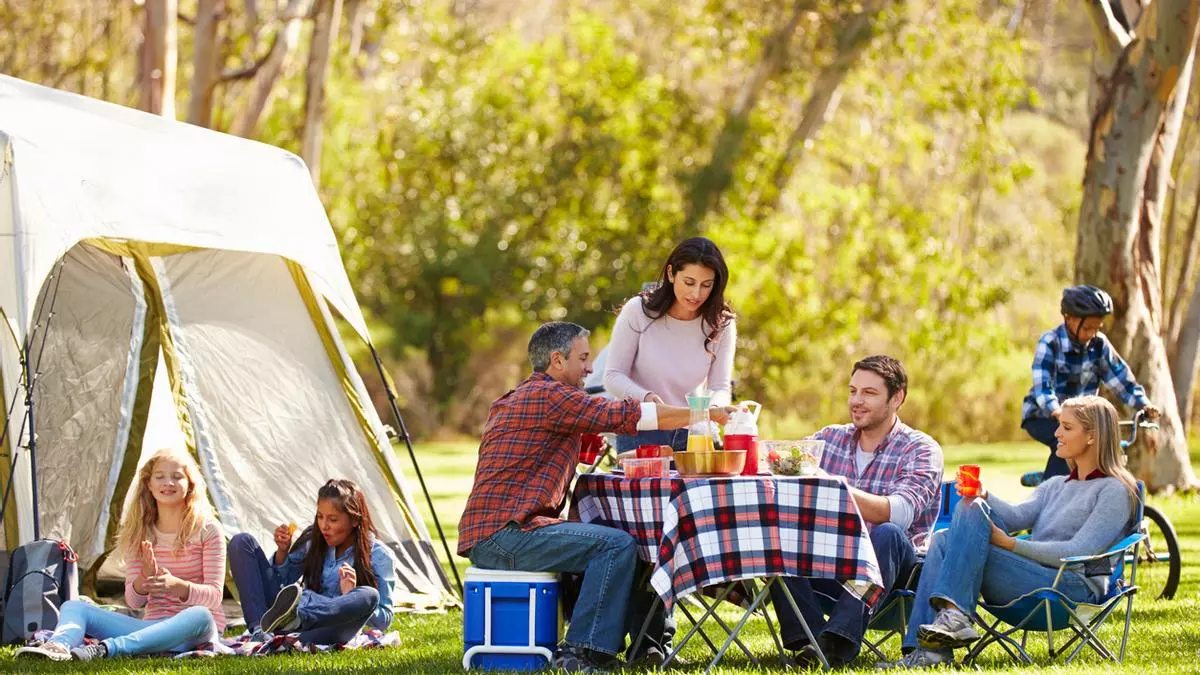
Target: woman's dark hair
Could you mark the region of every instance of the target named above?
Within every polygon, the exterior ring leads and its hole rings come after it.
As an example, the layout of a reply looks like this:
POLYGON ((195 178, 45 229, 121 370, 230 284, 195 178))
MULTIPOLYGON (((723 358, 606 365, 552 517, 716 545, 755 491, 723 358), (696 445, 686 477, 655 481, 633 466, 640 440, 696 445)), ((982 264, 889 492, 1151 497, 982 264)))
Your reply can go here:
MULTIPOLYGON (((351 537, 354 547, 354 568, 358 586, 377 587, 377 580, 370 563, 374 537, 378 536, 371 518, 365 495, 353 481, 342 479, 331 479, 318 490, 317 501, 328 500, 351 519, 353 526, 351 537)), ((321 533, 315 516, 311 534, 311 542, 302 564, 303 576, 305 587, 319 593, 322 589, 321 577, 326 555, 329 547, 321 533)))
POLYGON ((702 237, 694 237, 685 240, 676 246, 663 266, 658 285, 639 294, 642 300, 644 314, 651 319, 662 318, 676 301, 673 285, 668 278, 668 274, 677 274, 688 264, 698 264, 712 270, 715 274, 711 293, 698 312, 703 319, 705 337, 705 348, 711 352, 722 331, 735 316, 733 311, 723 297, 729 278, 728 267, 718 247, 709 239, 702 237))

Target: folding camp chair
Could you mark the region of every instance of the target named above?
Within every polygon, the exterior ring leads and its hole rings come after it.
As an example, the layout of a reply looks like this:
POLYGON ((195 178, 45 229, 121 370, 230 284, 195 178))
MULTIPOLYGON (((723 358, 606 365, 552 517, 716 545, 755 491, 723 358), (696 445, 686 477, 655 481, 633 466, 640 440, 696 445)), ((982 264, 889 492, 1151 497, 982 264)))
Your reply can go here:
MULTIPOLYGON (((880 632, 884 634, 877 638, 865 637, 863 643, 878 659, 887 660, 886 655, 882 651, 882 646, 895 636, 903 637, 907 629, 908 619, 911 615, 920 573, 924 560, 924 553, 919 551, 917 562, 904 586, 892 590, 882 601, 871 617, 867 628, 868 632, 880 632)), ((961 498, 955 489, 955 480, 942 482, 940 489, 940 507, 939 514, 932 529, 934 532, 949 528, 954 510, 961 498)))
POLYGON ((1088 645, 1103 658, 1118 662, 1123 661, 1129 637, 1133 597, 1136 592, 1136 570, 1139 546, 1145 538, 1142 527, 1145 486, 1139 481, 1136 515, 1132 532, 1105 552, 1089 556, 1074 556, 1063 559, 1054 583, 1049 587, 1037 589, 1003 606, 980 602, 979 607, 996 618, 989 626, 976 612, 975 621, 983 628, 984 634, 963 660, 971 664, 987 646, 997 642, 1013 657, 1028 664, 1033 661, 1024 648, 1028 631, 1045 631, 1049 655, 1054 659, 1074 647, 1065 663, 1069 663, 1088 645), (1080 603, 1070 600, 1056 588, 1066 570, 1080 568, 1091 572, 1100 569, 1110 569, 1107 595, 1097 603, 1080 603), (1125 623, 1119 652, 1116 656, 1097 636, 1097 629, 1124 600, 1125 606, 1125 623), (1054 632, 1068 630, 1072 636, 1060 647, 1054 647, 1054 632), (1123 577, 1128 560, 1130 575, 1127 583, 1123 577), (1022 632, 1020 643, 1012 637, 1018 631, 1022 632))

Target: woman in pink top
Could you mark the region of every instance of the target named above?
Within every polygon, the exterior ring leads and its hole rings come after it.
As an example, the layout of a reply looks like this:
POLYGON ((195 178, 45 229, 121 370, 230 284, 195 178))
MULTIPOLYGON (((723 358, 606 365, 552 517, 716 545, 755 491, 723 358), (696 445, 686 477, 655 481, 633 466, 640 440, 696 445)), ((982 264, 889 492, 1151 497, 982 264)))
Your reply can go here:
POLYGON ((144 618, 137 619, 81 601, 68 601, 62 606, 58 624, 51 638, 43 644, 19 649, 16 656, 57 660, 90 660, 98 658, 187 651, 207 643, 217 644, 226 621, 221 606, 225 570, 225 548, 223 534, 208 505, 205 483, 195 462, 184 453, 160 449, 143 466, 138 474, 137 493, 119 531, 119 546, 126 563, 125 600, 131 608, 144 608, 144 618), (85 634, 101 640, 96 644, 83 645, 85 634))
MULTIPOLYGON (((727 405, 731 397, 731 378, 736 342, 735 315, 723 296, 730 276, 724 258, 715 244, 707 238, 695 237, 681 242, 667 258, 658 284, 628 301, 619 313, 608 349, 604 380, 605 389, 616 398, 630 397, 640 400, 686 407, 686 395, 702 387, 712 392, 712 405, 727 405)), ((639 444, 668 444, 678 451, 686 448, 686 430, 643 431, 635 436, 616 436, 616 448, 620 452, 636 449, 639 444)))

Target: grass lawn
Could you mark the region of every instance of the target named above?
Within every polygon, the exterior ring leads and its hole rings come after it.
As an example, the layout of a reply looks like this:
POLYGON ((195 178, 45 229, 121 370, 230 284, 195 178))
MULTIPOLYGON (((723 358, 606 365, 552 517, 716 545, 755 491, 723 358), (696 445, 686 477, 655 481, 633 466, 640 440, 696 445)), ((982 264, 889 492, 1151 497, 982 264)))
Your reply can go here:
MULTIPOLYGON (((400 616, 392 627, 404 638, 403 648, 321 655, 232 658, 181 661, 165 659, 111 660, 95 664, 67 663, 63 664, 17 663, 11 659, 12 648, 0 649, 0 670, 19 670, 23 672, 124 672, 157 673, 182 671, 227 673, 358 672, 397 672, 446 673, 461 671, 461 614, 455 612, 437 615, 400 616)), ((1184 549, 1183 579, 1175 601, 1160 601, 1140 596, 1135 600, 1133 631, 1123 671, 1185 673, 1200 671, 1200 633, 1194 626, 1200 611, 1200 592, 1197 570, 1200 565, 1200 500, 1193 498, 1151 498, 1174 521, 1184 549)), ((417 446, 419 461, 452 551, 457 541, 456 524, 470 487, 476 447, 469 443, 430 443, 417 446)), ((948 446, 945 463, 952 467, 962 463, 981 463, 984 479, 991 490, 1007 498, 1018 499, 1029 490, 1019 487, 1018 478, 1023 471, 1042 467, 1045 450, 1030 443, 948 446)), ((982 670, 1027 673, 1048 668, 1043 640, 1032 650, 1035 658, 1042 657, 1035 669, 1013 666, 1000 647, 992 647, 979 662, 982 670)), ((753 666, 743 654, 730 652, 717 673, 752 673, 782 670, 783 664, 775 657, 764 658, 761 666, 753 666)), ((758 655, 768 655, 772 644, 762 621, 752 622, 743 633, 746 644, 758 655)), ((675 670, 700 672, 707 663, 704 643, 693 639, 675 670)), ((1084 655, 1069 667, 1052 666, 1053 672, 1088 672, 1111 669, 1092 655, 1084 655)), ((1122 622, 1119 615, 1112 617, 1101 636, 1112 642, 1122 622)), ((873 661, 863 656, 858 669, 873 672, 873 661)), ((889 644, 890 653, 899 656, 898 640, 889 644)), ((737 618, 732 608, 722 613, 729 622, 737 618)), ((454 560, 460 571, 465 570, 466 560, 454 560)), ((421 495, 417 495, 422 511, 429 511, 421 495)), ((688 628, 687 620, 680 620, 680 635, 688 628)), ((715 627, 708 633, 716 640, 720 629, 715 627)), ((440 556, 444 556, 439 541, 434 541, 440 556)), ((432 531, 432 518, 426 513, 426 521, 432 531)), ((415 476, 409 475, 410 483, 416 489, 415 476)))

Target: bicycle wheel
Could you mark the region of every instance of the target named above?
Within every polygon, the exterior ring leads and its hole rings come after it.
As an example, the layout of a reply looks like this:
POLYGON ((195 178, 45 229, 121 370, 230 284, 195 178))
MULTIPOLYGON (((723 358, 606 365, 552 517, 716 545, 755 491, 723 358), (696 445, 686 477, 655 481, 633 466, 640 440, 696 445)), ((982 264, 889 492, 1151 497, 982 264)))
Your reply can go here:
POLYGON ((1140 547, 1137 583, 1141 594, 1152 598, 1173 599, 1180 580, 1182 559, 1176 533, 1169 519, 1157 509, 1146 505, 1143 526, 1148 536, 1148 542, 1140 547))

